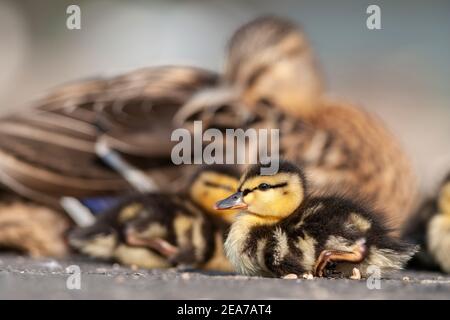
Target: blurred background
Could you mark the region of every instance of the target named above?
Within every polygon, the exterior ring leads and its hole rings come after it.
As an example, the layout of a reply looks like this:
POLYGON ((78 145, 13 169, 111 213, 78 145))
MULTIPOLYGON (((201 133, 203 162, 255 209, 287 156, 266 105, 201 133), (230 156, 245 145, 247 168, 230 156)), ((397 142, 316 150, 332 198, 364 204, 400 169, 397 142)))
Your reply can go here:
POLYGON ((28 103, 59 84, 89 77, 114 75, 144 66, 167 64, 188 64, 215 70, 221 70, 226 41, 238 26, 257 16, 270 13, 291 18, 303 26, 319 56, 329 95, 351 101, 379 115, 398 136, 413 160, 425 191, 430 190, 450 165, 450 1, 355 1, 241 0, 159 0, 121 1, 117 0, 73 1, 49 0, 34 1, 30 0, 0 0, 0 115, 27 107, 28 103), (381 6, 382 30, 368 30, 366 26, 366 9, 371 3, 381 6), (67 30, 66 25, 66 9, 72 3, 81 7, 81 30, 67 30))

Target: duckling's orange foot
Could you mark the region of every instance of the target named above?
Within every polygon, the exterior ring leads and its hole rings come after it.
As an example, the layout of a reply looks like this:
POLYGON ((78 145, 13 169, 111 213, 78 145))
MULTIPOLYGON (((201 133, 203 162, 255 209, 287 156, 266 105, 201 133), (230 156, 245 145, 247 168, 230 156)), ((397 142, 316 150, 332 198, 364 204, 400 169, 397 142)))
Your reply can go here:
POLYGON ((160 253, 162 255, 170 259, 171 258, 178 254, 179 251, 177 247, 174 246, 165 240, 160 238, 155 238, 148 241, 148 246, 153 249, 160 253))
POLYGON ((126 237, 127 244, 133 246, 137 246, 149 248, 154 250, 163 256, 170 259, 178 254, 179 250, 178 248, 171 244, 167 241, 161 238, 156 238, 146 239, 136 236, 130 232, 126 237))
POLYGON ((315 266, 314 272, 315 276, 322 277, 327 275, 326 272, 327 265, 330 263, 335 263, 344 262, 353 263, 357 264, 363 261, 365 257, 367 252, 366 247, 364 243, 358 243, 356 247, 350 252, 346 251, 334 250, 325 250, 321 252, 315 266))

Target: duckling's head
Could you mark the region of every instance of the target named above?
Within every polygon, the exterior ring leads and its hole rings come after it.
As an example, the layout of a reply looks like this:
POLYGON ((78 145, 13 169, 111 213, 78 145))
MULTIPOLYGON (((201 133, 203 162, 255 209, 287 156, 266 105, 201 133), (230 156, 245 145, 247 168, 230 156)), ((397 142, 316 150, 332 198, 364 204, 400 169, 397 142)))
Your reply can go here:
POLYGON ((438 202, 440 211, 445 214, 449 216, 450 216, 450 174, 449 174, 444 181, 440 189, 438 202))
POLYGON ((211 165, 209 166, 205 166, 198 170, 191 181, 191 185, 189 188, 189 195, 194 202, 207 212, 214 215, 218 215, 227 220, 232 219, 236 211, 226 210, 220 211, 213 208, 216 202, 229 196, 237 190, 239 183, 239 174, 236 169, 228 165, 211 165))
POLYGON ((67 240, 70 246, 77 251, 90 256, 103 259, 111 259, 115 253, 116 248, 123 242, 123 227, 126 222, 135 218, 138 214, 142 207, 139 203, 131 202, 126 198, 123 203, 113 207, 99 215, 93 225, 75 228, 69 231, 67 240))
POLYGON ((267 165, 256 165, 249 168, 244 174, 241 179, 238 192, 223 200, 216 203, 216 208, 220 210, 227 209, 245 209, 245 213, 254 215, 268 221, 278 221, 292 214, 300 205, 304 199, 306 190, 306 181, 303 173, 298 167, 288 162, 280 162, 279 168, 278 172, 272 175, 261 175, 261 169, 267 165))

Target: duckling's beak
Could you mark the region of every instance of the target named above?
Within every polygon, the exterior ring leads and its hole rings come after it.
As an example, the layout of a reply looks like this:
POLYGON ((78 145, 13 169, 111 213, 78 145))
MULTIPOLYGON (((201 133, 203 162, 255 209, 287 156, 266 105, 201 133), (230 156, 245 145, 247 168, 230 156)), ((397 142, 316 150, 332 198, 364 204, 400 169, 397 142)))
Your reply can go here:
POLYGON ((247 208, 248 205, 243 201, 243 193, 241 192, 236 192, 227 198, 217 202, 214 207, 215 210, 237 209, 242 209, 247 208))

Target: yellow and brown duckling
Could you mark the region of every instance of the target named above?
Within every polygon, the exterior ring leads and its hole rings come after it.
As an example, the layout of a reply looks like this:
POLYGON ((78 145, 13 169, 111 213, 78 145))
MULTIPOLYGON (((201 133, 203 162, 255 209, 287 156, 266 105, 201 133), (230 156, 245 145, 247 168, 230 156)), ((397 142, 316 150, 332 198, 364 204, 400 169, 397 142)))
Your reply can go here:
POLYGON ((330 270, 345 276, 368 276, 368 266, 375 265, 382 272, 401 269, 415 251, 414 247, 391 236, 389 230, 379 216, 362 204, 340 196, 311 197, 308 193, 306 180, 302 171, 289 162, 281 162, 279 172, 271 176, 262 176, 260 172, 262 165, 256 165, 248 169, 241 179, 238 192, 216 204, 217 209, 242 209, 232 225, 225 243, 226 254, 238 272, 248 275, 283 277, 290 274, 300 275, 310 273, 319 276, 329 275, 330 270))
POLYGON ((221 212, 212 209, 215 202, 231 194, 238 188, 238 173, 229 166, 205 166, 194 175, 186 194, 180 194, 156 193, 137 195, 100 217, 97 223, 93 226, 76 230, 70 236, 70 243, 81 252, 95 257, 115 259, 124 264, 133 264, 147 268, 166 267, 176 265, 188 265, 205 269, 224 271, 232 270, 231 266, 225 256, 223 248, 224 234, 229 228, 234 212, 221 212))
POLYGON ((170 199, 161 205, 164 209, 151 211, 147 206, 126 224, 126 239, 128 244, 150 248, 158 252, 169 260, 174 265, 187 265, 203 269, 225 271, 231 271, 232 267, 226 258, 223 248, 224 235, 228 230, 236 211, 223 212, 213 209, 214 204, 219 200, 231 194, 237 190, 238 182, 238 174, 231 166, 206 166, 198 171, 193 178, 186 195, 171 195, 170 199))
POLYGON ((142 210, 146 195, 141 194, 131 196, 116 206, 105 212, 99 215, 96 221, 92 226, 75 228, 68 233, 68 244, 75 250, 82 254, 98 259, 110 261, 117 261, 126 265, 134 265, 145 268, 162 268, 171 266, 169 262, 158 254, 146 248, 135 247, 127 245, 123 230, 126 222, 134 217, 140 209, 142 210))
POLYGON ((403 234, 406 239, 416 243, 421 246, 421 250, 414 258, 411 264, 413 267, 417 267, 429 269, 439 269, 450 274, 450 172, 440 186, 436 196, 432 198, 425 200, 414 217, 406 227, 403 234))

